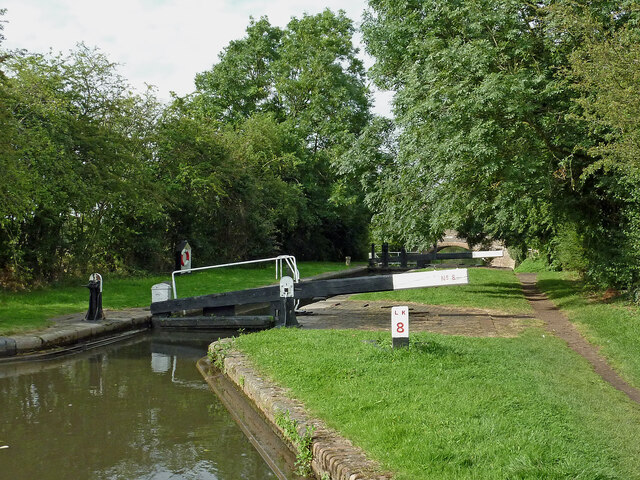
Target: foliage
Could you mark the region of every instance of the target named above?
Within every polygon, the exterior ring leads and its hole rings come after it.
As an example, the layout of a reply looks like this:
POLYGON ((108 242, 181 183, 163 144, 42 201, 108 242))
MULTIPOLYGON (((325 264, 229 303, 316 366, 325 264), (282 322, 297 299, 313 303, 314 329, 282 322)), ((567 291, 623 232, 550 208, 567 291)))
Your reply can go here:
POLYGON ((575 101, 581 108, 581 120, 588 124, 592 135, 596 140, 590 143, 584 142, 577 146, 595 159, 581 174, 581 181, 597 192, 598 205, 601 209, 594 222, 579 226, 578 231, 585 245, 586 271, 588 280, 603 286, 610 285, 637 289, 640 279, 640 200, 638 196, 640 181, 639 147, 640 127, 638 112, 640 93, 640 31, 637 23, 640 7, 637 2, 624 2, 612 10, 610 17, 603 19, 588 12, 580 16, 567 14, 568 20, 579 26, 583 41, 569 56, 569 65, 566 74, 579 95, 575 101), (617 27, 607 29, 612 22, 617 27))
POLYGON ((517 338, 474 338, 421 333, 412 335, 410 348, 391 350, 388 332, 277 329, 243 336, 235 340, 237 348, 249 355, 255 365, 304 403, 312 415, 323 420, 379 461, 399 479, 532 478, 640 478, 639 455, 640 415, 636 405, 597 376, 587 362, 568 349, 563 342, 534 328, 517 338))
POLYGON ((223 122, 235 165, 249 164, 258 179, 268 183, 255 188, 266 190, 272 203, 259 210, 261 218, 272 228, 271 250, 283 250, 305 258, 331 258, 362 255, 367 237, 368 213, 359 200, 359 192, 339 181, 333 167, 347 147, 369 121, 369 94, 365 84, 364 70, 352 42, 353 24, 342 11, 336 13, 326 10, 319 14, 293 18, 285 29, 271 26, 266 17, 250 21, 245 38, 231 42, 211 69, 196 76, 196 92, 184 101, 186 115, 195 115, 201 123, 216 125, 211 119, 223 122))
POLYGON ((211 344, 209 347, 207 355, 212 364, 219 370, 225 373, 225 360, 233 346, 233 340, 223 339, 224 340, 219 340, 211 344))
POLYGON ((7 100, 11 117, 7 130, 11 153, 2 159, 8 175, 2 177, 3 189, 0 217, 0 265, 18 278, 28 279, 29 273, 41 279, 52 279, 64 274, 98 268, 116 269, 125 264, 135 265, 139 253, 147 253, 148 245, 143 245, 147 227, 156 221, 158 196, 152 185, 152 172, 147 152, 150 129, 158 106, 151 95, 141 96, 132 94, 124 81, 116 72, 116 66, 97 50, 80 45, 67 56, 48 56, 33 54, 15 54, 6 63, 10 93, 7 100))
POLYGON ((315 426, 306 425, 303 434, 299 434, 299 421, 295 419, 291 419, 289 410, 276 412, 275 419, 275 423, 282 429, 284 437, 291 442, 296 449, 296 459, 295 463, 296 469, 296 474, 302 476, 309 476, 312 472, 311 468, 312 454, 312 438, 315 431, 315 426))
MULTIPOLYGON (((392 178, 367 187, 379 236, 393 234, 413 248, 425 248, 439 238, 448 227, 477 242, 487 237, 503 240, 516 250, 539 249, 550 263, 567 263, 567 250, 559 255, 558 246, 575 245, 569 257, 583 256, 579 266, 593 281, 626 286, 637 283, 637 177, 630 166, 622 176, 612 170, 612 161, 624 169, 636 156, 630 146, 635 133, 637 97, 635 77, 637 45, 636 2, 527 2, 512 0, 497 2, 398 2, 387 0, 371 0, 362 26, 367 49, 377 60, 371 73, 379 86, 395 90, 394 109, 398 130, 397 157, 391 161, 392 178)), ((356 153, 364 170, 352 172, 357 177, 374 177, 386 169, 379 158, 356 153)))
POLYGON ((163 106, 155 99, 153 88, 141 94, 133 93, 112 62, 97 49, 80 44, 67 55, 41 54, 18 51, 8 55, 0 53, 0 214, 0 281, 4 289, 19 289, 98 269, 104 272, 167 271, 173 263, 173 246, 185 238, 192 243, 198 264, 269 256, 284 252, 308 259, 331 259, 362 256, 368 233, 368 212, 359 201, 359 191, 339 182, 333 164, 369 120, 369 94, 365 84, 364 70, 352 41, 354 26, 344 13, 325 12, 292 20, 285 30, 271 26, 266 18, 250 22, 246 37, 230 43, 211 70, 197 75, 195 93, 163 106))

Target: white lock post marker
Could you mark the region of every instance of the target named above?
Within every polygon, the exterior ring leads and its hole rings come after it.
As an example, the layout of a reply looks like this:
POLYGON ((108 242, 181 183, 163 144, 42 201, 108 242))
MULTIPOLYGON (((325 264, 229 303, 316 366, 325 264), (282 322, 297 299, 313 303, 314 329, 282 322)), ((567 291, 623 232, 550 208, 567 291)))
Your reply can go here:
POLYGON ((409 306, 399 306, 397 307, 392 307, 391 316, 392 340, 392 344, 393 348, 407 347, 409 344, 409 306))

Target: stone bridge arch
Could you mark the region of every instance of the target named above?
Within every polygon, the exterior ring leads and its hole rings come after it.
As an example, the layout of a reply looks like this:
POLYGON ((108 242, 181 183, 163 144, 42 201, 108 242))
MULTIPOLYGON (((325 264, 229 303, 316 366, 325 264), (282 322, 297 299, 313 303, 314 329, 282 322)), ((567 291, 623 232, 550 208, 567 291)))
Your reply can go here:
MULTIPOLYGON (((489 245, 478 246, 471 248, 466 240, 458 236, 458 232, 454 230, 446 230, 443 239, 437 243, 436 252, 448 247, 460 247, 470 251, 477 251, 489 249, 492 250, 503 250, 503 257, 493 258, 489 263, 490 266, 513 269, 515 266, 515 261, 510 256, 503 242, 494 241, 489 245)), ((428 252, 433 252, 433 247, 432 249, 428 252)))

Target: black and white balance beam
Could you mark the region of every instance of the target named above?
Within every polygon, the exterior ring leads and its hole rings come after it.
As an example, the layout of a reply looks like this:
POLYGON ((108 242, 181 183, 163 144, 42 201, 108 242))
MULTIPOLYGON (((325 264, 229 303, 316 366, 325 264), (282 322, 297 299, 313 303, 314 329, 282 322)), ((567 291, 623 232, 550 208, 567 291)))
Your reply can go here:
MULTIPOLYGON (((450 269, 422 272, 323 280, 303 281, 294 285, 293 300, 307 300, 317 298, 325 298, 338 295, 385 291, 466 284, 468 283, 468 274, 467 269, 450 269)), ((204 309, 214 309, 229 306, 280 302, 282 299, 280 285, 271 286, 171 300, 152 303, 150 309, 152 315, 157 316, 167 315, 174 312, 204 309)))

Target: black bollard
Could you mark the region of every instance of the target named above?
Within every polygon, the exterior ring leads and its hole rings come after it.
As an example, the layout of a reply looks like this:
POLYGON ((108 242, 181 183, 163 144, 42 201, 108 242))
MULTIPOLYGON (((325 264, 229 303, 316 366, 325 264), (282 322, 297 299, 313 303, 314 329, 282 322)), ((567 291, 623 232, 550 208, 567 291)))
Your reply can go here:
POLYGON ((404 246, 401 248, 400 255, 400 265, 402 268, 406 268, 408 267, 408 263, 407 254, 405 247, 404 246))
POLYGON ((383 243, 382 248, 382 267, 386 269, 387 268, 389 267, 389 247, 388 243, 383 243))
POLYGON ((84 286, 90 290, 89 308, 85 316, 85 321, 99 321, 104 319, 104 315, 102 307, 102 279, 101 275, 96 273, 91 275, 88 284, 84 286))

